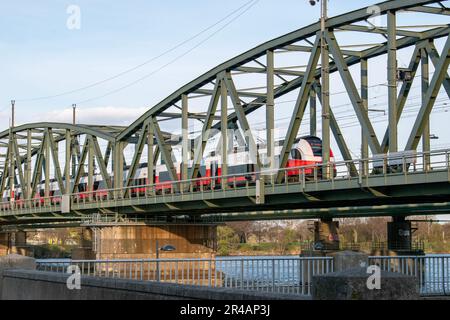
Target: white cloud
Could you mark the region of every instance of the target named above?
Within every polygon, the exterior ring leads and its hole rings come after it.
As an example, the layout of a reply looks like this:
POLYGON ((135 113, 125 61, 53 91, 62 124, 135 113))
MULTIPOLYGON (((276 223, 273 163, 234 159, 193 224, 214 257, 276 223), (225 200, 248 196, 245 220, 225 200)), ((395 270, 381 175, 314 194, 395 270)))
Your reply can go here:
MULTIPOLYGON (((148 110, 148 108, 144 107, 133 108, 131 107, 118 107, 108 106, 106 107, 82 108, 77 108, 76 117, 76 122, 79 124, 108 125, 118 125, 127 126, 148 110)), ((34 115, 29 120, 23 119, 27 122, 51 122, 72 123, 72 108, 67 108, 61 111, 57 110, 34 115)))

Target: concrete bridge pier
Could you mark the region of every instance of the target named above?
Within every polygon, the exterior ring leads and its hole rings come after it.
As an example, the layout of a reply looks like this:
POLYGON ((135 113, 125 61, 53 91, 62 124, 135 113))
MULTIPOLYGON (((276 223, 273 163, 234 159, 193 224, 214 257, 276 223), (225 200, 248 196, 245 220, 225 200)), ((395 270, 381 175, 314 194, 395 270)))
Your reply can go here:
POLYGON ((94 226, 83 229, 81 242, 82 248, 73 252, 72 259, 95 259, 99 260, 110 259, 152 259, 157 257, 162 258, 210 258, 215 255, 217 248, 217 225, 133 225, 102 226, 94 226), (160 250, 157 255, 157 249, 168 245, 175 247, 175 251, 171 252, 165 252, 160 250))
POLYGON ((335 221, 331 218, 323 218, 319 221, 315 221, 313 229, 314 235, 314 249, 317 250, 332 251, 336 251, 340 250, 339 227, 339 222, 335 221))
POLYGON ((18 254, 26 256, 30 254, 29 250, 27 246, 27 235, 25 231, 20 230, 15 232, 10 232, 0 233, 0 256, 5 256, 9 254, 18 254))
POLYGON ((10 233, 0 233, 0 256, 4 256, 8 255, 9 252, 11 247, 11 237, 10 233))
POLYGON ((400 216, 402 217, 393 217, 393 221, 388 223, 388 250, 395 251, 412 251, 412 235, 413 231, 411 221, 407 221, 406 217, 400 216))

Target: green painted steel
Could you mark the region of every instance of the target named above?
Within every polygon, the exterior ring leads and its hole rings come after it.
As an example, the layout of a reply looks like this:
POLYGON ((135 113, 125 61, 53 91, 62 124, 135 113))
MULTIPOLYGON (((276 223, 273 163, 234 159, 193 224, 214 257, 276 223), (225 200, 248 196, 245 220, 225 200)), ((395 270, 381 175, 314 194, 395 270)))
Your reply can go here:
POLYGON ((430 151, 430 134, 429 117, 442 87, 450 98, 450 78, 448 74, 450 59, 450 24, 425 24, 414 31, 397 25, 400 16, 406 12, 420 12, 427 16, 450 16, 450 9, 445 6, 446 1, 399 0, 382 2, 376 6, 378 14, 386 16, 387 27, 361 25, 373 16, 373 7, 359 9, 336 17, 327 18, 325 9, 321 21, 264 43, 218 66, 179 89, 149 110, 128 127, 55 123, 47 122, 14 126, 0 133, 0 157, 0 193, 5 199, 0 205, 0 225, 48 221, 80 220, 92 213, 107 215, 134 214, 146 216, 185 216, 187 220, 216 215, 221 219, 238 219, 300 217, 376 215, 391 215, 413 207, 427 214, 437 207, 446 214, 450 180, 449 151, 430 151), (310 111, 310 133, 317 134, 317 98, 323 106, 321 120, 323 148, 323 165, 310 168, 315 174, 307 176, 303 168, 296 169, 301 173, 293 182, 286 165, 308 107, 310 111), (387 65, 389 124, 380 143, 368 114, 369 96, 369 60, 383 55, 387 55, 387 65), (388 158, 380 159, 380 155, 398 151, 397 128, 420 64, 422 77, 422 105, 409 135, 405 151, 415 151, 421 139, 426 153, 422 154, 421 167, 418 171, 406 152, 393 166, 388 158), (329 92, 329 77, 332 73, 339 76, 347 92, 361 128, 361 160, 354 160, 335 115, 329 92), (254 159, 256 182, 244 186, 228 185, 227 157, 232 146, 231 129, 240 145, 247 147, 254 159), (205 186, 196 179, 212 129, 221 130, 225 135, 217 147, 223 165, 220 188, 215 183, 205 186), (276 99, 299 89, 287 133, 284 138, 278 169, 274 165, 274 130, 276 126, 276 99), (247 116, 265 105, 267 157, 271 164, 268 172, 263 166, 256 137, 251 132, 252 126, 247 116), (336 31, 383 35, 387 41, 366 46, 361 50, 342 48, 335 36, 336 31), (146 147, 149 164, 147 168, 148 184, 144 195, 130 192, 146 147), (277 54, 301 52, 308 57, 308 65, 301 69, 291 66, 277 67, 277 54), (154 185, 153 171, 161 159, 170 175, 170 191, 167 195, 154 185), (407 71, 412 80, 398 79, 397 50, 411 48, 413 52, 407 71), (265 76, 263 88, 242 88, 238 79, 240 74, 259 74, 265 76), (161 121, 180 119, 181 135, 175 138, 161 129, 161 121), (331 131, 345 163, 331 163, 329 155, 331 131), (182 143, 182 166, 179 176, 173 158, 173 144, 182 143), (106 187, 99 200, 93 192, 97 167, 106 187), (201 135, 191 140, 188 131, 192 120, 202 122, 201 135), (358 64, 361 72, 361 88, 357 88, 355 80, 349 68, 358 64), (128 166, 124 153, 128 146, 135 146, 135 151, 128 166), (188 112, 199 107, 190 100, 202 98, 204 112, 188 112), (446 37, 442 53, 435 48, 434 40, 446 37), (62 201, 71 208, 69 213, 61 214, 62 201), (22 198, 14 199, 17 186, 21 186, 22 198), (54 196, 51 184, 57 185, 61 194, 54 196), (436 71, 431 77, 429 63, 433 64, 436 71), (64 166, 58 154, 64 152, 64 166), (188 162, 193 160, 193 168, 189 170, 188 162), (403 81, 398 93, 398 81, 403 81), (66 144, 60 151, 60 141, 66 144), (193 142, 194 154, 189 153, 193 142), (217 114, 220 99, 221 112, 217 114), (334 175, 335 168, 342 171, 334 175), (64 200, 56 200, 64 194, 64 200))

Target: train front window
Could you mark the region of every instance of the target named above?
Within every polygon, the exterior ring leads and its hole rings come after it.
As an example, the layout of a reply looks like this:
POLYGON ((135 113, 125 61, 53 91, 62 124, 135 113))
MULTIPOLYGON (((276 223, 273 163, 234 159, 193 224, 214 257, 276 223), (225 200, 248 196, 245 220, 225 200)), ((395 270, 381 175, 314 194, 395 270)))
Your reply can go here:
POLYGON ((297 149, 293 149, 291 152, 291 158, 294 160, 300 160, 302 159, 300 151, 297 149))

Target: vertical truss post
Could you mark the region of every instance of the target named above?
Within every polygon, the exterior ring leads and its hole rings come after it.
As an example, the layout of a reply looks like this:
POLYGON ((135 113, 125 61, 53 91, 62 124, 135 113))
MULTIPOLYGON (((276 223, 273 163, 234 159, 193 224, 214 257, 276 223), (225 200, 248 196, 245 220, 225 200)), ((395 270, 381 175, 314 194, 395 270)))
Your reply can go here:
MULTIPOLYGON (((154 165, 155 161, 154 144, 154 133, 153 128, 149 123, 147 133, 147 164, 148 162, 147 169, 147 175, 148 179, 147 183, 148 185, 152 185, 155 183, 154 178, 154 165)), ((154 188, 151 188, 150 191, 153 192, 154 188)))
POLYGON ((323 165, 322 174, 324 179, 328 179, 330 176, 329 164, 330 160, 330 95, 329 56, 329 52, 327 43, 324 34, 326 30, 322 30, 321 43, 321 71, 322 93, 322 144, 323 142, 322 151, 322 157, 323 165))
POLYGON ((313 136, 317 136, 317 102, 316 93, 313 89, 310 92, 310 135, 313 136))
POLYGON ((274 136, 275 132, 274 117, 275 110, 274 109, 275 105, 274 98, 274 50, 267 50, 267 90, 266 113, 266 133, 267 155, 267 163, 270 170, 273 170, 275 167, 275 159, 274 148, 275 150, 274 136))
MULTIPOLYGON (((185 181, 188 180, 188 173, 190 154, 189 145, 189 129, 188 106, 189 108, 188 101, 188 95, 183 94, 181 98, 182 102, 182 157, 181 176, 181 180, 185 181)), ((184 186, 182 186, 181 190, 184 190, 184 186)))
MULTIPOLYGON (((420 63, 420 49, 416 46, 409 65, 408 69, 412 71, 411 75, 413 79, 412 81, 405 81, 402 86, 399 93, 397 101, 397 124, 399 123, 405 104, 406 106, 407 99, 411 90, 412 86, 418 67, 420 63)), ((382 142, 381 149, 382 153, 387 153, 389 150, 389 126, 386 131, 382 142)))
MULTIPOLYGON (((422 97, 422 105, 426 103, 425 97, 429 87, 429 58, 428 53, 424 47, 421 51, 421 79, 422 79, 421 83, 422 97)), ((426 115, 425 123, 424 126, 422 139, 424 156, 423 161, 424 170, 429 172, 430 168, 430 155, 426 153, 430 151, 430 122, 429 115, 426 115)))
POLYGON ((222 138, 221 140, 222 144, 221 151, 221 171, 222 179, 221 180, 222 184, 222 188, 224 191, 227 187, 227 178, 223 178, 228 175, 228 156, 229 152, 228 145, 228 94, 227 89, 223 80, 221 80, 220 88, 221 94, 221 134, 222 138))
MULTIPOLYGON (((364 58, 361 61, 361 95, 362 103, 364 110, 368 115, 368 60, 364 58)), ((361 159, 366 160, 364 159, 369 159, 369 148, 367 136, 365 135, 364 130, 361 129, 361 159)), ((362 163, 362 168, 360 168, 361 172, 363 176, 368 174, 368 162, 364 161, 362 163)))
POLYGON ((117 188, 119 188, 119 193, 120 195, 123 189, 124 175, 124 150, 125 144, 123 141, 119 141, 118 144, 118 148, 117 153, 118 151, 117 158, 117 188))
POLYGON ((44 135, 44 139, 43 139, 42 143, 44 143, 44 162, 45 182, 44 195, 45 199, 45 203, 49 204, 48 203, 48 197, 49 199, 51 193, 50 188, 50 144, 46 135, 44 135))
POLYGON ((70 163, 72 154, 71 141, 71 134, 70 130, 66 130, 65 143, 65 167, 64 171, 65 181, 65 194, 69 196, 71 189, 71 182, 70 167, 70 163))
POLYGON ((27 148, 26 169, 26 186, 28 199, 31 200, 31 193, 32 193, 31 189, 31 185, 32 181, 31 182, 32 164, 32 152, 31 154, 32 148, 32 132, 31 130, 27 130, 27 148))
POLYGON ((15 185, 15 168, 14 163, 15 163, 14 159, 13 144, 13 127, 11 126, 10 128, 8 154, 9 152, 9 193, 11 205, 11 208, 13 208, 14 204, 15 197, 14 193, 15 185))
POLYGON ((387 11, 388 51, 388 65, 387 69, 388 75, 388 91, 389 123, 389 151, 393 153, 398 151, 398 140, 397 117, 397 43, 396 36, 397 38, 396 27, 396 12, 392 11, 387 11))
POLYGON ((91 136, 87 136, 86 139, 88 139, 88 184, 87 189, 89 197, 89 201, 93 199, 94 185, 94 148, 91 140, 91 136))

